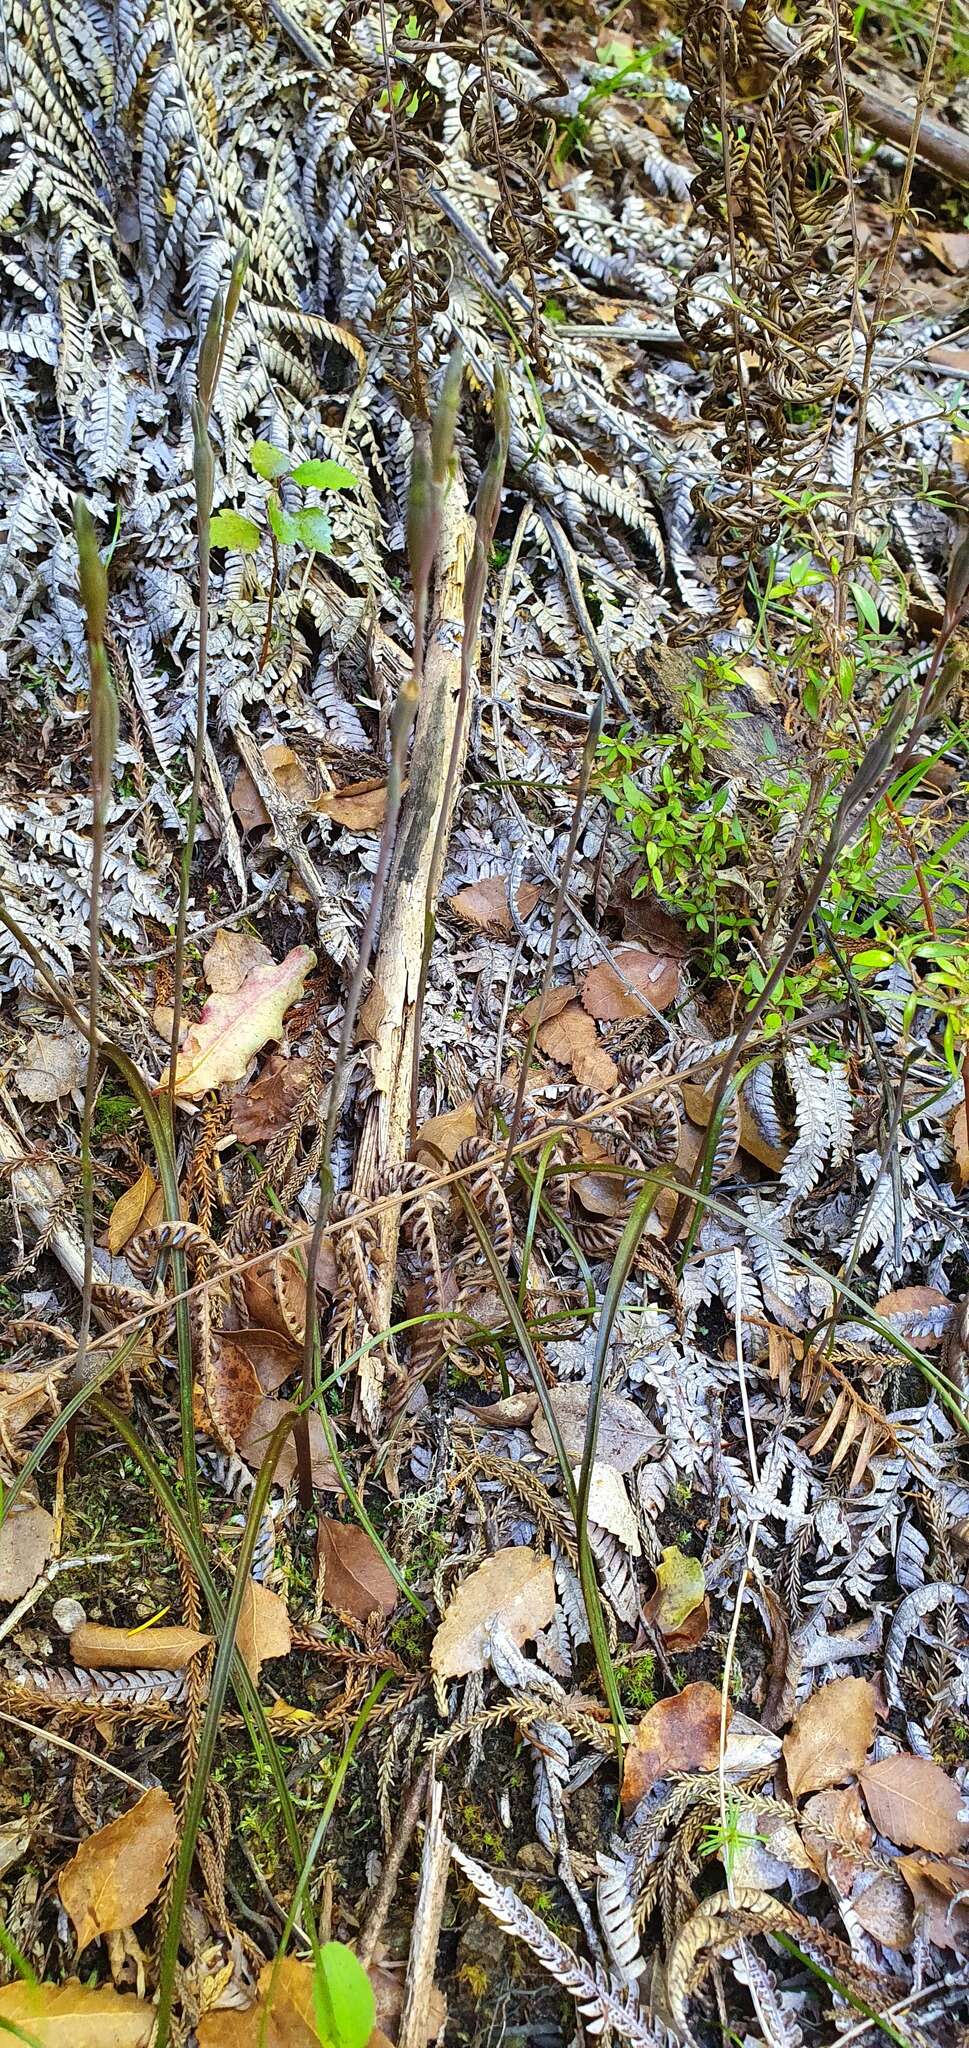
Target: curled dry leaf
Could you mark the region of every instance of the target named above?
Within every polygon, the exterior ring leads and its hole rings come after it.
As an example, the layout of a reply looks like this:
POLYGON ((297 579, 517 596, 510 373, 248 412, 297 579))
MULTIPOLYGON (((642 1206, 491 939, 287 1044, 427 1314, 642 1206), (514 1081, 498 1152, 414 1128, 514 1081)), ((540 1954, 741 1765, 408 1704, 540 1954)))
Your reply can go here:
POLYGON ((457 1589, 434 1636, 431 1652, 431 1667, 440 1680, 486 1669, 488 1631, 497 1620, 518 1646, 536 1637, 554 1618, 555 1590, 552 1562, 524 1545, 500 1549, 467 1576, 457 1589))
POLYGON ((301 1368, 302 1352, 290 1337, 272 1329, 246 1328, 232 1332, 228 1340, 237 1349, 243 1352, 256 1374, 260 1387, 265 1394, 274 1393, 281 1384, 301 1368))
MULTIPOLYGON (((673 1544, 663 1549, 660 1561, 655 1567, 656 1587, 645 1609, 645 1617, 660 1633, 669 1645, 682 1636, 688 1622, 696 1615, 705 1626, 706 1618, 703 1613, 706 1592, 704 1571, 701 1561, 683 1552, 673 1544)), ((693 1647, 694 1631, 687 1631, 689 1642, 675 1643, 673 1647, 693 1647)))
POLYGON ((258 1683, 262 1662, 276 1657, 288 1655, 292 1646, 292 1630, 287 1606, 283 1599, 269 1588, 250 1578, 244 1592, 236 1636, 236 1645, 254 1683, 258 1683))
POLYGON ((73 1664, 86 1669, 114 1669, 182 1671, 195 1656, 212 1642, 212 1637, 182 1625, 145 1627, 130 1630, 84 1621, 71 1630, 69 1647, 73 1664))
POLYGON ((681 962, 679 957, 649 951, 637 945, 623 945, 615 951, 615 964, 608 960, 599 961, 586 975, 581 985, 581 1002, 588 1014, 602 1023, 648 1016, 652 1012, 664 1012, 676 998, 680 985, 681 962), (631 991, 638 991, 642 1001, 631 991))
POLYGON ((319 796, 311 806, 315 813, 328 817, 336 825, 355 832, 380 832, 386 816, 387 786, 383 779, 359 781, 336 791, 319 796))
POLYGON ((29 1591, 45 1568, 52 1551, 54 1531, 53 1519, 44 1508, 36 1504, 16 1505, 7 1513, 0 1528, 0 1601, 10 1603, 18 1601, 29 1591))
MULTIPOLYGON (((657 1781, 673 1772, 715 1769, 719 1755, 722 1703, 720 1690, 702 1680, 685 1686, 680 1693, 656 1702, 639 1723, 626 1753, 621 1795, 624 1806, 634 1808, 657 1781)), ((728 1702, 727 1720, 729 1726, 730 1710, 728 1702)))
POLYGON ((233 994, 251 974, 264 972, 275 964, 269 949, 259 940, 246 933, 219 926, 203 959, 203 968, 210 990, 215 994, 233 994))
POLYGON ((108 1250, 115 1257, 139 1231, 153 1228, 161 1220, 164 1206, 163 1192, 151 1169, 146 1166, 136 1182, 122 1193, 112 1210, 108 1225, 106 1240, 108 1250))
POLYGON ((292 1121, 294 1113, 306 1093, 309 1076, 309 1063, 303 1059, 286 1057, 284 1053, 273 1053, 260 1073, 249 1085, 237 1090, 233 1098, 231 1129, 244 1144, 259 1144, 271 1138, 292 1121))
POLYGON ((106 1986, 92 1988, 72 1979, 60 1984, 42 1983, 35 1987, 19 1980, 0 1989, 0 2018, 9 2030, 19 2029, 19 2039, 38 2044, 36 2048, 147 2048, 154 2030, 155 2007, 134 1996, 121 1994, 106 1986))
MULTIPOLYGON (((596 1446, 598 1457, 621 1474, 629 1474, 644 1458, 657 1455, 661 1445, 660 1434, 645 1417, 638 1403, 607 1390, 602 1397, 596 1446)), ((580 1462, 584 1452, 589 1390, 582 1384, 567 1384, 549 1389, 549 1401, 570 1463, 580 1462)), ((538 1449, 554 1457, 554 1446, 543 1412, 539 1407, 532 1422, 532 1436, 538 1449)))
POLYGON ((59 1871, 58 1895, 75 1928, 79 1953, 96 1937, 134 1925, 158 1896, 176 1837, 176 1811, 167 1793, 153 1787, 125 1813, 82 1843, 74 1857, 59 1871))
MULTIPOLYGON (((477 930, 499 937, 513 938, 516 932, 508 901, 508 878, 500 874, 483 878, 463 888, 449 899, 449 907, 454 915, 477 930)), ((524 919, 540 900, 542 892, 538 886, 523 883, 519 886, 515 898, 519 916, 524 919)))
POLYGON ((37 1104, 51 1103, 82 1088, 86 1065, 86 1050, 84 1040, 78 1032, 66 1029, 53 1037, 33 1033, 15 1075, 17 1090, 28 1100, 37 1104))
POLYGON ((963 1801, 958 1785, 935 1763, 905 1752, 868 1765, 860 1773, 861 1790, 876 1830, 899 1847, 921 1849, 943 1857, 957 1853, 969 1843, 969 1823, 958 1818, 963 1801))
POLYGON ((282 963, 253 973, 230 995, 213 995, 206 1004, 197 1023, 188 1026, 179 1051, 176 1068, 176 1092, 181 1100, 194 1100, 226 1083, 240 1079, 253 1056, 270 1040, 282 1037, 284 1013, 300 995, 317 956, 310 949, 300 946, 293 948, 282 963))
POLYGON ((873 1686, 864 1679, 844 1678, 833 1681, 814 1692, 802 1708, 782 1746, 791 1796, 796 1799, 807 1792, 827 1789, 860 1772, 875 1734, 876 1698, 873 1686))
POLYGON ((317 1564, 324 1598, 336 1612, 348 1614, 365 1624, 375 1613, 388 1617, 393 1613, 400 1596, 397 1585, 367 1532, 358 1525, 324 1517, 320 1519, 317 1541, 317 1564))

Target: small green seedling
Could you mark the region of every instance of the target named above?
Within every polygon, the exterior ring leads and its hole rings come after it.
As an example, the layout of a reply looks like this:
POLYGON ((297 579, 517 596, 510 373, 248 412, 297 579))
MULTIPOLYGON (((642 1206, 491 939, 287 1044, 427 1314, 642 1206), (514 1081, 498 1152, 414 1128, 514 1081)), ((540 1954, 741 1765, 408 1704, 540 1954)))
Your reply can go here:
MULTIPOLYGON (((279 546, 301 546, 309 552, 330 553, 332 538, 331 522, 326 512, 319 504, 303 504, 294 514, 284 506, 279 486, 285 478, 303 490, 334 492, 356 488, 359 479, 352 471, 332 459, 309 459, 293 465, 290 454, 259 438, 250 446, 249 459, 253 472, 271 486, 265 503, 272 556, 272 567, 265 628, 259 662, 260 672, 265 665, 271 640, 274 604, 279 582, 279 546)), ((210 534, 211 544, 246 554, 258 552, 262 537, 257 521, 231 508, 221 508, 211 519, 210 534)))

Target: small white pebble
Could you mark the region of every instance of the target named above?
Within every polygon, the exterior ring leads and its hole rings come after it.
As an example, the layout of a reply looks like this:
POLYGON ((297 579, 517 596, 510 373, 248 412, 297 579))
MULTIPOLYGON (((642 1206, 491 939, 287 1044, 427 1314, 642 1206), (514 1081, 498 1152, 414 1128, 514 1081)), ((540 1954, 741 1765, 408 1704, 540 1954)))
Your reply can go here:
POLYGON ((86 1621, 86 1610, 76 1598, 64 1597, 54 1603, 51 1611, 53 1620, 57 1628, 65 1635, 69 1635, 86 1621))

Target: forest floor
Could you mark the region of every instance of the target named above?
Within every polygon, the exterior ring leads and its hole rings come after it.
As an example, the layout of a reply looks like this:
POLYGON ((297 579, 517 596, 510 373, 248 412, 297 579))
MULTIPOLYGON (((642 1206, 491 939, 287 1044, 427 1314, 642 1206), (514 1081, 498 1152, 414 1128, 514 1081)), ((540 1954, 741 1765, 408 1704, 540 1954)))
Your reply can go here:
POLYGON ((11 94, 0 129, 1 400, 0 1177, 0 2034, 46 2048, 359 2048, 374 2043, 850 2043, 969 2044, 969 759, 965 662, 969 613, 969 38, 958 7, 697 6, 536 7, 526 23, 485 0, 444 4, 12 0, 4 49, 11 94))

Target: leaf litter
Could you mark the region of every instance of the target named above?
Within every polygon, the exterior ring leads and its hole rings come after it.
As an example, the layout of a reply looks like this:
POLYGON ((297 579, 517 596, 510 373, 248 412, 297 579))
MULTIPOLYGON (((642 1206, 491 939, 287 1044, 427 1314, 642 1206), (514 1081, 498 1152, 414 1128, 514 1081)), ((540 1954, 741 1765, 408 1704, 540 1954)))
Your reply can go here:
MULTIPOLYGON (((27 943, 4 924, 3 1192, 10 1220, 0 1449, 5 1490, 70 1397, 84 1264, 79 1128, 87 1046, 57 997, 84 1006, 91 849, 88 659, 70 528, 70 492, 87 490, 110 579, 110 669, 120 713, 99 937, 103 963, 90 1342, 83 1362, 184 1506, 179 1404, 195 1424, 204 1564, 90 1395, 0 1526, 3 1706, 17 1828, 2 1876, 4 1923, 40 1986, 5 1961, 0 2018, 39 2041, 148 2041, 171 1881, 227 1599, 255 1478, 277 1426, 305 1414, 306 1258, 325 1162, 337 1190, 317 1258, 305 1455, 288 1435, 258 1523, 236 1640, 266 1713, 254 1739, 227 1694, 180 1934, 177 2039, 319 2041, 312 1965, 273 1955, 298 1876, 281 1786, 315 1825, 354 1727, 369 1714, 309 1894, 347 1942, 363 1937, 397 1829, 404 1872, 388 1929, 406 2002, 381 2011, 389 2033, 569 2040, 563 1988, 589 2028, 637 2042, 711 2028, 791 2048, 885 2009, 902 2040, 956 2048, 967 1932, 966 1385, 965 863, 958 661, 873 821, 856 814, 831 887, 718 1101, 719 1065, 803 904, 831 818, 877 722, 934 663, 965 461, 956 434, 959 230, 908 226, 898 158, 880 149, 854 173, 866 319, 897 214, 889 327, 876 311, 869 376, 843 292, 838 72, 828 19, 799 8, 811 83, 744 14, 733 55, 711 10, 637 38, 545 11, 534 41, 507 16, 389 25, 404 90, 387 95, 379 10, 201 17, 146 2, 112 22, 27 2, 13 17, 17 128, 5 136, 4 579, 10 727, 0 828, 5 897, 27 943), (393 785, 387 737, 413 641, 406 488, 411 446, 458 333, 469 356, 427 641, 424 721, 403 774, 404 826, 384 920, 409 896, 404 1005, 333 1074, 335 1049, 393 785), (211 410, 217 528, 200 835, 191 877, 171 1191, 115 1040, 165 1113, 178 876, 192 748, 198 610, 189 449, 198 342, 244 231, 251 257, 211 410), (414 1105, 387 1113, 432 905, 407 866, 442 787, 436 711, 456 702, 461 616, 482 642, 467 760, 445 843, 423 847, 437 893, 414 1105), (459 517, 493 438, 499 367, 510 380, 511 452, 476 626, 459 517), (664 1184, 609 1311, 609 1278, 634 1197, 654 1171, 707 1188, 699 1217, 664 1184), (605 678, 605 728, 569 852, 583 738, 605 678), (383 147, 392 105, 407 135, 405 225, 383 147), (704 141, 726 117, 738 148, 728 195, 704 141), (740 446, 735 351, 742 348, 758 461, 740 446), (320 1157, 329 1086, 341 1097, 332 1158, 320 1157), (516 1110, 519 1061, 534 1026, 539 1057, 516 1110), (738 263, 742 329, 721 316, 738 263), (410 247, 422 264, 416 295, 397 267, 410 247), (454 1176, 495 1253, 500 1288, 454 1176)), ((906 63, 880 17, 842 56, 850 72, 906 63)), ((374 2019, 348 1996, 322 2026, 346 2048, 374 2019)), ((958 106, 949 28, 931 113, 958 106)))

